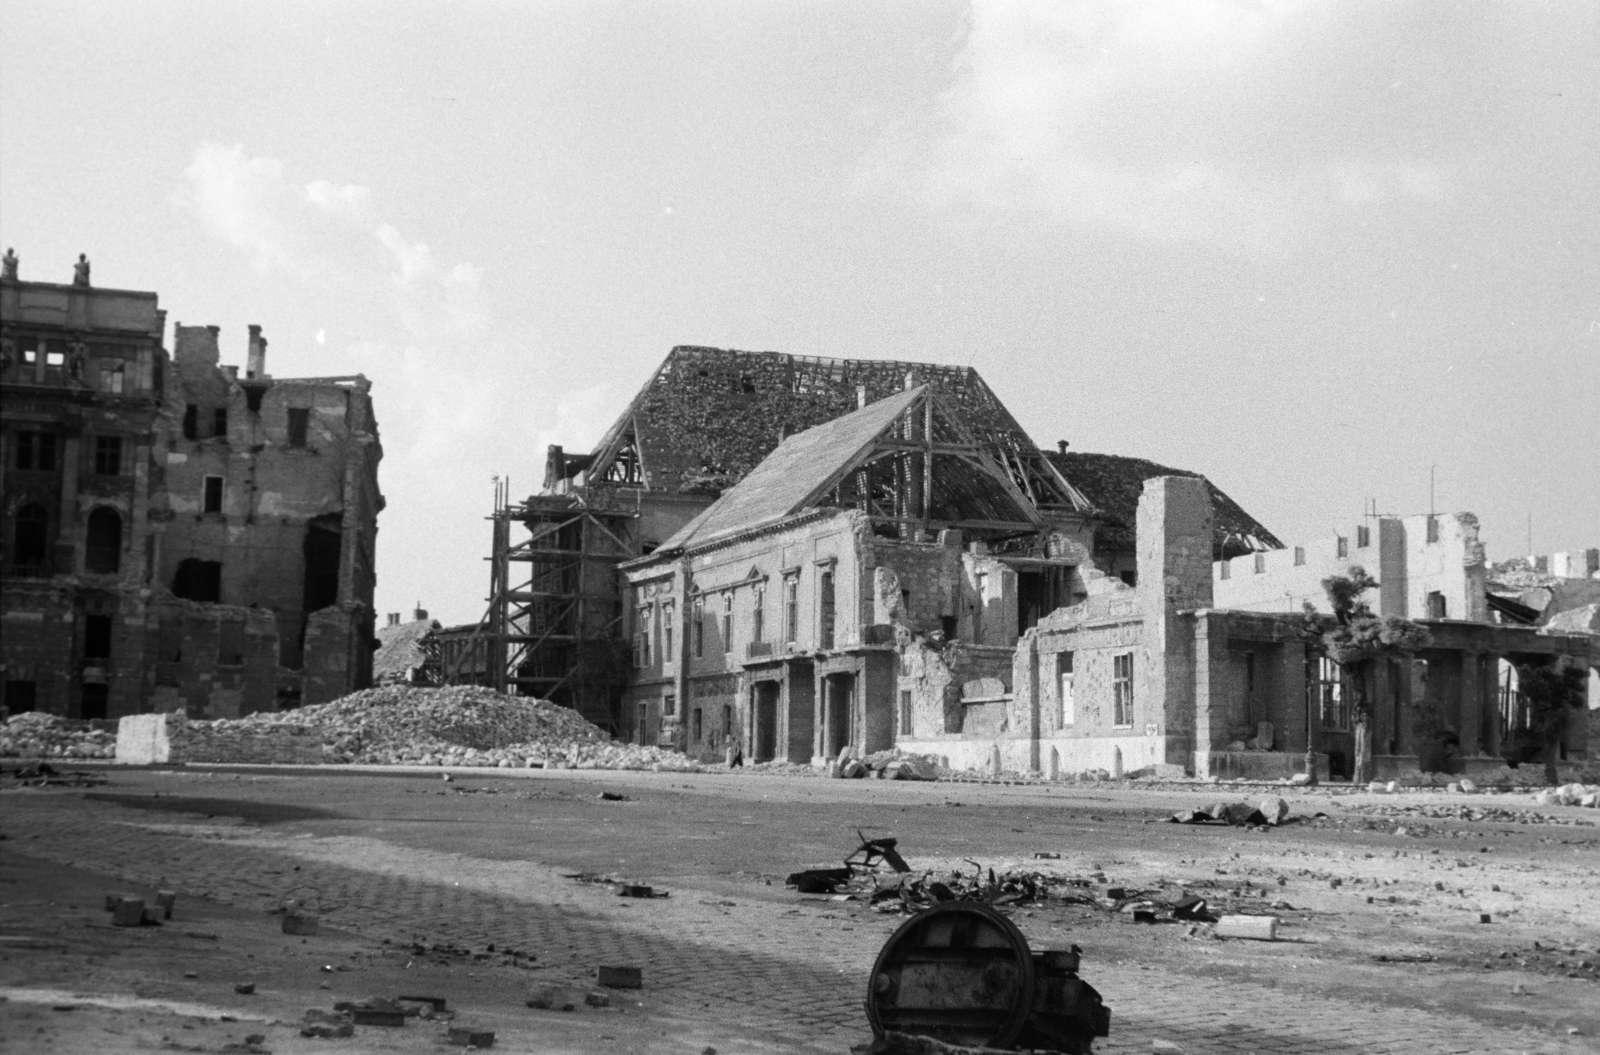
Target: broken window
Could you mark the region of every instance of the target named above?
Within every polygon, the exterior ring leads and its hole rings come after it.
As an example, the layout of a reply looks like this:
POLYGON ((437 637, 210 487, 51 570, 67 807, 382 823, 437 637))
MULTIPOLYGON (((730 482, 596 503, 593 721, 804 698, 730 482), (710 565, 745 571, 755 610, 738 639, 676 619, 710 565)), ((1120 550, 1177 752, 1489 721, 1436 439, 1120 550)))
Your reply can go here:
POLYGON ((24 506, 17 512, 14 527, 12 559, 15 564, 23 568, 31 568, 46 565, 48 549, 48 515, 44 507, 36 502, 24 506))
POLYGON ((222 563, 215 561, 206 561, 195 558, 187 558, 180 562, 175 574, 172 589, 174 595, 183 599, 206 603, 216 603, 220 601, 222 563))
POLYGON ((243 387, 246 397, 248 413, 259 414, 262 402, 268 386, 262 385, 244 385, 243 387))
POLYGON ((49 432, 21 431, 16 434, 16 468, 20 470, 52 471, 56 468, 55 448, 55 435, 49 432))
POLYGON ((752 618, 751 643, 760 643, 764 641, 764 621, 765 585, 758 584, 753 589, 753 601, 754 609, 752 618))
POLYGON ((204 476, 203 487, 203 496, 202 513, 221 513, 223 509, 223 478, 219 476, 208 476, 204 476))
POLYGON ((242 666, 245 661, 245 623, 237 620, 223 621, 219 626, 217 664, 229 666, 242 666))
POLYGON ((692 725, 691 729, 692 739, 697 742, 703 740, 703 725, 702 708, 697 707, 692 710, 692 725))
POLYGON ((903 736, 912 736, 913 724, 913 694, 911 690, 900 690, 899 720, 898 729, 899 734, 903 736))
POLYGON ((99 614, 89 614, 84 617, 83 659, 107 659, 111 657, 112 645, 112 616, 99 614))
POLYGON ((663 663, 670 663, 675 661, 675 654, 673 650, 674 634, 674 617, 675 605, 671 603, 663 603, 661 613, 662 636, 661 659, 663 663))
POLYGON ((1075 724, 1074 666, 1074 653, 1067 651, 1056 655, 1058 692, 1058 705, 1057 722, 1058 728, 1064 728, 1075 724))
POLYGON ((722 594, 722 602, 721 633, 724 654, 731 653, 733 649, 733 595, 730 591, 722 594))
POLYGON ((341 518, 339 514, 325 514, 308 522, 303 549, 305 571, 303 583, 303 611, 308 614, 338 602, 342 540, 341 518))
POLYGON ((1357 548, 1365 548, 1370 546, 1370 526, 1363 525, 1356 528, 1356 542, 1357 548))
POLYGON ((636 669, 645 669, 651 665, 650 648, 650 627, 651 605, 638 606, 636 625, 633 644, 634 648, 634 665, 636 669))
POLYGON ((213 415, 213 438, 226 439, 228 431, 228 410, 224 407, 214 408, 213 415))
POLYGON ((1440 591, 1430 591, 1427 596, 1428 618, 1440 620, 1447 618, 1447 600, 1440 591))
POLYGON ((108 394, 120 394, 124 393, 125 370, 123 362, 102 365, 100 372, 100 390, 108 394))
POLYGON ((1239 706, 1239 716, 1242 722, 1253 726, 1258 720, 1258 710, 1256 696, 1256 654, 1252 651, 1247 651, 1242 654, 1242 693, 1239 706))
POLYGON ((97 475, 117 476, 121 474, 122 450, 122 438, 118 436, 97 436, 95 439, 94 470, 97 475))
POLYGON ((100 574, 113 574, 119 571, 122 546, 122 523, 120 515, 111 507, 101 506, 93 510, 87 519, 85 554, 85 567, 88 572, 100 574))
POLYGON ((1137 587, 1137 569, 1125 569, 1119 573, 1120 580, 1126 585, 1130 587, 1137 587))
POLYGON ((11 715, 33 712, 36 708, 37 692, 36 682, 27 680, 10 680, 5 683, 5 694, 2 702, 11 715))
POLYGON ((820 577, 819 588, 819 648, 828 649, 834 648, 835 614, 834 573, 830 570, 822 573, 820 577))
POLYGON ((1339 666, 1327 656, 1317 656, 1313 675, 1309 682, 1309 689, 1316 694, 1316 702, 1323 729, 1341 731, 1349 730, 1350 716, 1339 666))
POLYGON ((1133 723, 1133 654, 1129 652, 1113 656, 1114 725, 1118 727, 1131 727, 1133 723))
POLYGON ((304 448, 307 444, 309 417, 309 408, 289 408, 287 412, 288 418, 288 446, 298 448, 304 448))
POLYGON ((704 598, 695 598, 693 605, 693 623, 692 627, 693 641, 693 653, 696 658, 701 658, 704 654, 704 598))
POLYGON ((192 403, 186 405, 182 426, 182 434, 185 439, 194 440, 198 438, 198 407, 192 403))
POLYGON ((91 683, 82 686, 80 701, 80 720, 105 720, 108 714, 109 686, 103 683, 91 683))
POLYGON ((1348 557, 1349 547, 1349 541, 1347 537, 1341 536, 1336 536, 1336 555, 1340 558, 1344 558, 1348 557))
POLYGON ((21 361, 24 365, 33 366, 37 364, 39 360, 38 338, 26 337, 21 339, 20 345, 21 355, 21 361))
POLYGON ((784 604, 785 608, 784 625, 785 642, 792 643, 797 640, 798 632, 798 591, 799 579, 797 573, 789 575, 784 578, 784 604))

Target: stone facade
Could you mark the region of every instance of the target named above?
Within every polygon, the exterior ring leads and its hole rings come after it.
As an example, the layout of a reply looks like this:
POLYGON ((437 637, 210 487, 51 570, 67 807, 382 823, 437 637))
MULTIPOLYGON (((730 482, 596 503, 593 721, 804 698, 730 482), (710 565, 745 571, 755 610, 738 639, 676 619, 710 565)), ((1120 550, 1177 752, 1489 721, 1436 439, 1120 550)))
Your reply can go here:
POLYGON ((34 709, 71 717, 112 718, 152 711, 181 711, 195 717, 228 717, 333 698, 371 683, 375 522, 383 501, 377 485, 378 439, 365 378, 272 379, 265 371, 266 340, 251 326, 245 376, 220 362, 217 327, 176 327, 174 355, 164 348, 165 319, 154 293, 7 280, 0 284, 5 422, 1 452, 5 499, 0 521, 4 564, 4 705, 13 712, 34 709))

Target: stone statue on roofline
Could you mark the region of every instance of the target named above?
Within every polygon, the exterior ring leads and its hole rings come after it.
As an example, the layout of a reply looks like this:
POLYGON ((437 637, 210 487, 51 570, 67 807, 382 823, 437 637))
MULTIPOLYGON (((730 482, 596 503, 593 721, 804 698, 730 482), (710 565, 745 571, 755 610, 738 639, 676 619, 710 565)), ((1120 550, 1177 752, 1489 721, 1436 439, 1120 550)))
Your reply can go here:
POLYGON ((80 253, 78 260, 74 265, 73 286, 90 287, 90 275, 91 265, 84 253, 80 253))
POLYGON ((17 280, 18 276, 19 260, 15 253, 14 248, 8 247, 5 252, 3 257, 0 257, 0 278, 11 280, 17 280))

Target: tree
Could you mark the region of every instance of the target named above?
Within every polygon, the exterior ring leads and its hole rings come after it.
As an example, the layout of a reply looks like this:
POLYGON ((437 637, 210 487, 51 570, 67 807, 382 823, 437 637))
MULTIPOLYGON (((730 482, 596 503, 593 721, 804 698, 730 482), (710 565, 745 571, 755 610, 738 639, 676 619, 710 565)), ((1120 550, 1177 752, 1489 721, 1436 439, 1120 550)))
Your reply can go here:
POLYGON ((1585 706, 1587 672, 1584 666, 1562 656, 1556 664, 1518 667, 1519 687, 1528 709, 1529 733, 1542 748, 1546 780, 1551 785, 1558 785, 1557 758, 1558 748, 1563 735, 1585 706))
POLYGON ((1393 616, 1377 617, 1363 598, 1366 592, 1380 585, 1360 566, 1352 566, 1347 576, 1332 576, 1321 581, 1337 624, 1328 629, 1307 605, 1307 620, 1323 653, 1340 668, 1341 678, 1351 695, 1355 753, 1354 783, 1364 784, 1372 777, 1372 706, 1367 694, 1367 674, 1374 661, 1382 657, 1413 653, 1431 642, 1428 629, 1412 621, 1393 616))

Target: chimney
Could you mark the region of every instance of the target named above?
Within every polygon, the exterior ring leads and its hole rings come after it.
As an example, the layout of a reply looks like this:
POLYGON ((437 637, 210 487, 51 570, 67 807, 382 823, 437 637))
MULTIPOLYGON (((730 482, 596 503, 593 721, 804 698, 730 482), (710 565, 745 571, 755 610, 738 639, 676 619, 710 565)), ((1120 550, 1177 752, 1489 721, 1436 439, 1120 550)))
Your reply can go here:
POLYGON ((1062 439, 1058 441, 1058 453, 1064 455, 1067 451, 1069 444, 1067 440, 1062 439))
POLYGON ((420 607, 420 601, 414 609, 413 616, 414 621, 422 621, 427 619, 429 615, 428 611, 420 607))
POLYGON ((265 355, 268 341, 261 334, 262 326, 253 324, 248 326, 249 335, 246 374, 247 379, 255 380, 265 378, 265 355))
POLYGON ((387 626, 392 627, 400 625, 400 613, 396 612, 387 614, 387 626))
POLYGON ((867 404, 867 387, 863 384, 858 384, 856 387, 857 403, 858 409, 864 408, 867 404))

